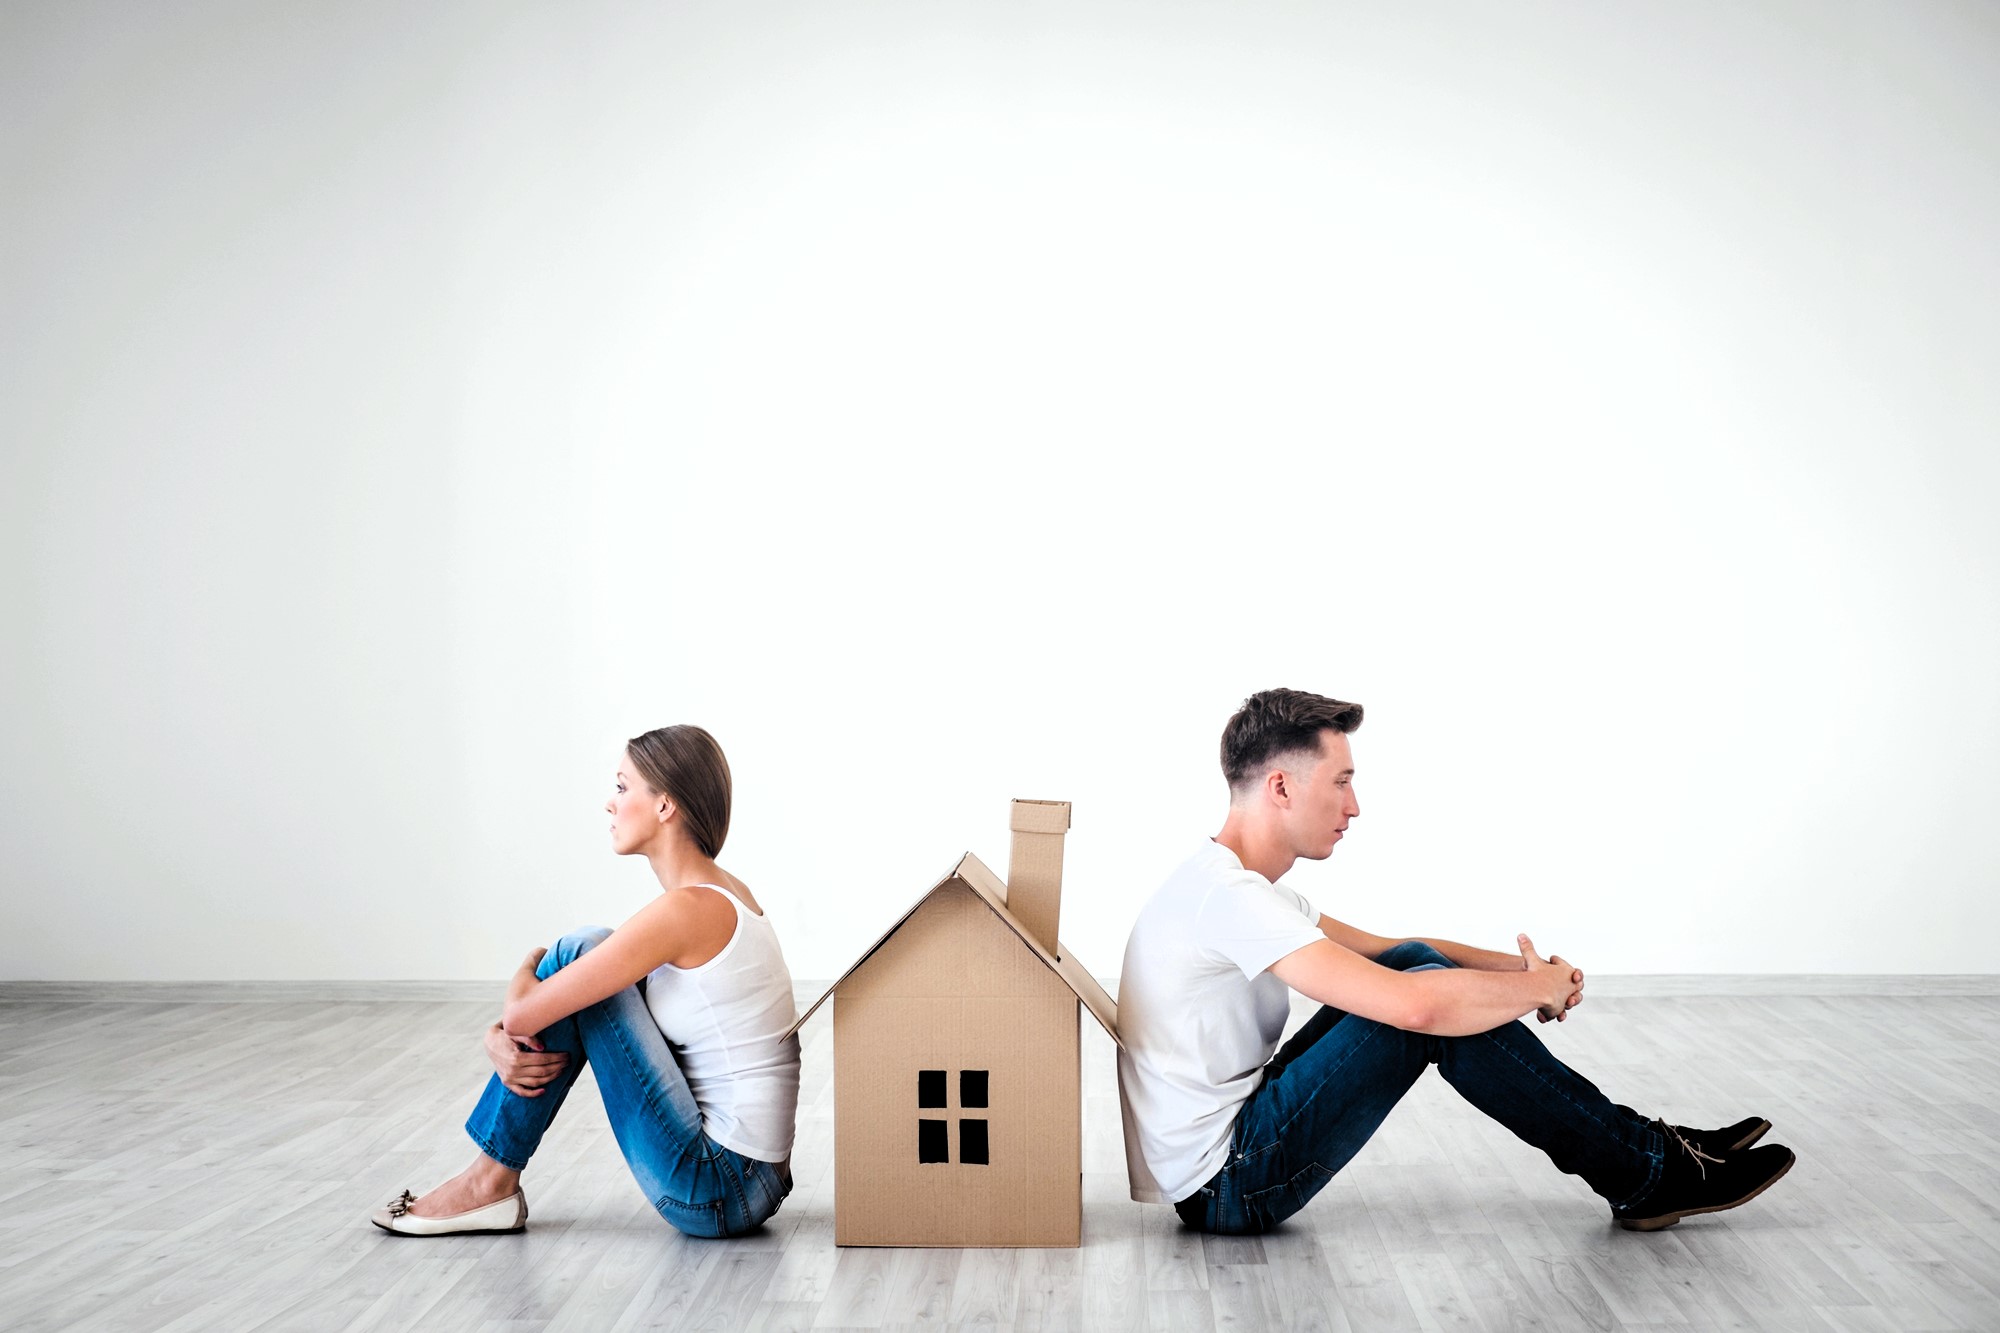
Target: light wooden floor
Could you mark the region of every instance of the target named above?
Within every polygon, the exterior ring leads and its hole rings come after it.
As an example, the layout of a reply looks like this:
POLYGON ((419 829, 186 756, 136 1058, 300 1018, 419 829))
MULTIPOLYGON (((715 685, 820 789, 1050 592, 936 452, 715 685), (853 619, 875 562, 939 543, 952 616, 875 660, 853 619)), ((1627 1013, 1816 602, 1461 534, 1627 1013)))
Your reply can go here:
POLYGON ((804 1328, 905 1326, 1139 1328, 1996 1330, 2000 1312, 2000 997, 1600 998, 1545 1039, 1616 1098, 1681 1121, 1718 1123, 1762 1112, 1801 1159, 1787 1179, 1746 1208, 1649 1236, 1620 1232, 1583 1186, 1466 1108, 1434 1074, 1420 1083, 1371 1144, 1298 1219, 1263 1239, 1208 1239, 1182 1229, 1171 1211, 1126 1199, 1110 1042, 1085 1024, 1085 1245, 1078 1251, 841 1251, 831 1244, 830 1027, 823 1012, 809 1026, 795 1193, 761 1235, 725 1243, 682 1239, 651 1213, 623 1168, 589 1079, 582 1082, 526 1179, 534 1217, 525 1236, 424 1241, 389 1238, 365 1222, 369 1209, 406 1185, 421 1189, 470 1159, 460 1126, 486 1070, 477 1037, 493 1006, 466 1002, 6 1003, 0 1014, 0 1325, 12 1329, 447 1329, 804 1328))

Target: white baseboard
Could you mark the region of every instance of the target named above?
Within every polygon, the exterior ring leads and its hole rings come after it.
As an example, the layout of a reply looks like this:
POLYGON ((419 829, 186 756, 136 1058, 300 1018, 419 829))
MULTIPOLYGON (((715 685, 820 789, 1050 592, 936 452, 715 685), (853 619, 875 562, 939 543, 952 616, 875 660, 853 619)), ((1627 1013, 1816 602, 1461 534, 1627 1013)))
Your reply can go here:
POLYGON ((0 1003, 68 1004, 73 1003, 309 1003, 381 1001, 484 1002, 497 1006, 506 994, 504 981, 396 980, 81 981, 17 980, 0 982, 0 1003))
MULTIPOLYGON (((504 981, 426 980, 342 980, 122 981, 0 980, 0 1004, 142 1003, 147 1004, 212 1003, 352 1003, 375 1002, 457 1002, 490 1004, 497 1009, 504 997, 504 981)), ((818 997, 831 982, 794 982, 795 997, 802 1008, 818 997)))
MULTIPOLYGON (((147 1004, 222 1003, 501 1002, 503 981, 402 980, 92 981, 0 980, 0 1004, 143 1003, 147 1004)), ((2000 974, 1593 974, 1589 979, 1590 994, 1595 999, 1796 996, 2000 996, 2000 974)), ((831 981, 795 981, 795 992, 802 1007, 818 997, 831 981)), ((1116 995, 1117 978, 1101 978, 1108 992, 1116 995)))
POLYGON ((1855 974, 1591 974, 1587 982, 1592 998, 1697 998, 1707 996, 2000 996, 2000 974, 1855 974))

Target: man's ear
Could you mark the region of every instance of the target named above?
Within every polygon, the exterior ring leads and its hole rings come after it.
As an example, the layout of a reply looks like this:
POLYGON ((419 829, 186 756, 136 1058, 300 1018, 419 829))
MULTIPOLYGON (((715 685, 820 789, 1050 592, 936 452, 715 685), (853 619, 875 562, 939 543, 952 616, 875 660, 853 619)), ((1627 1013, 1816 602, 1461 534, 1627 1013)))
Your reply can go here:
POLYGON ((1289 790, 1287 775, 1281 770, 1273 770, 1266 778, 1267 793, 1275 805, 1288 809, 1291 797, 1289 790))

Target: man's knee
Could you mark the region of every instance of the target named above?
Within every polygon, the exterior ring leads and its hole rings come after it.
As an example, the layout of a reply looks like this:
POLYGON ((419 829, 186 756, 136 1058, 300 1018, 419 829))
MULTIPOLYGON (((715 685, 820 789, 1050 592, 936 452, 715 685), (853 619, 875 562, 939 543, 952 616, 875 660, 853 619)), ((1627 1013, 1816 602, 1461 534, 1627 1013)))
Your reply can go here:
POLYGON ((548 949, 537 970, 538 976, 544 978, 572 962, 582 954, 610 937, 612 929, 604 927, 585 927, 563 935, 548 949))
POLYGON ((1407 971, 1430 967, 1455 967, 1454 963, 1431 945, 1417 941, 1406 941, 1387 950, 1375 960, 1381 965, 1397 970, 1407 971))

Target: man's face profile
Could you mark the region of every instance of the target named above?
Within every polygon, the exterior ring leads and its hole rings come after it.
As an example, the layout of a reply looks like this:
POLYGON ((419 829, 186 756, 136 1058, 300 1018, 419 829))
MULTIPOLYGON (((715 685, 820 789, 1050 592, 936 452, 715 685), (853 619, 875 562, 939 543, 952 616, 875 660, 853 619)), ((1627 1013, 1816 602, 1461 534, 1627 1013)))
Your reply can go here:
POLYGON ((1344 836, 1350 822, 1360 814, 1354 787, 1354 765, 1349 738, 1344 734, 1328 728, 1320 733, 1320 757, 1316 763, 1300 766, 1303 771, 1286 775, 1291 796, 1290 823, 1296 854, 1307 859, 1325 859, 1344 836))

